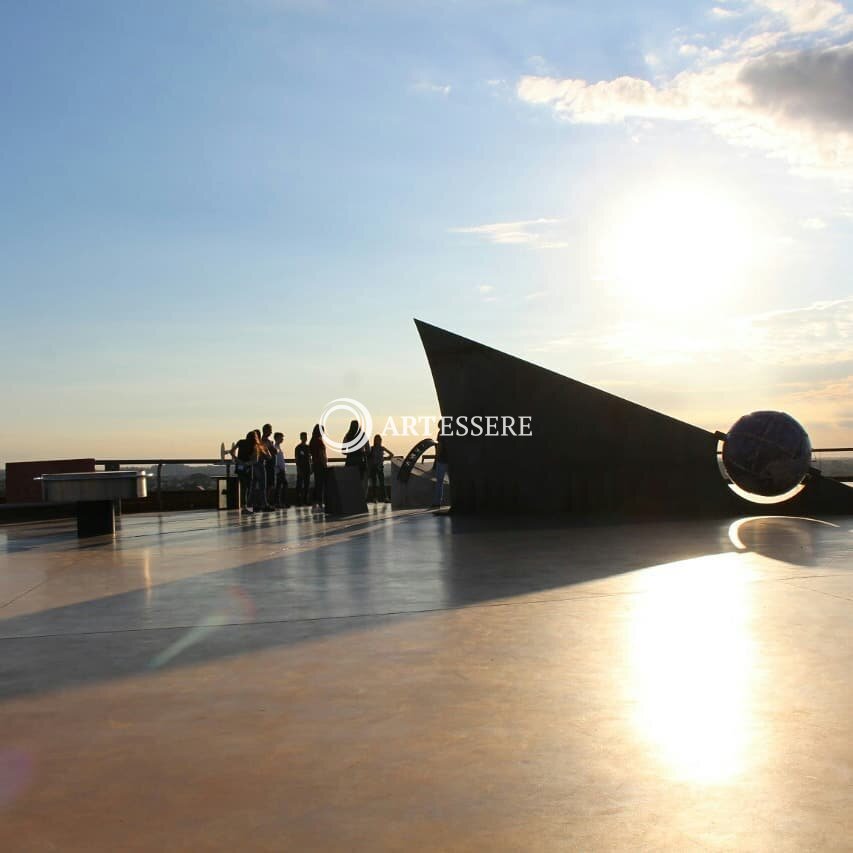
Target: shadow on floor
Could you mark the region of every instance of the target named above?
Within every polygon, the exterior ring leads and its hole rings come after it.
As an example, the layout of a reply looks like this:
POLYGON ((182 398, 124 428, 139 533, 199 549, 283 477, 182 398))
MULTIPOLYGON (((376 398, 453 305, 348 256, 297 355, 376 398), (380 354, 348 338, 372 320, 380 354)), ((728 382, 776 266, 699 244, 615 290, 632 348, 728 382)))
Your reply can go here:
POLYGON ((566 527, 565 522, 542 519, 519 523, 420 516, 396 524, 372 526, 356 522, 337 537, 319 540, 300 551, 107 597, 0 620, 0 699, 154 672, 163 667, 189 666, 407 619, 429 611, 499 603, 515 596, 564 592, 585 582, 696 557, 753 548, 770 557, 804 565, 814 564, 829 527, 810 519, 755 519, 738 527, 742 539, 732 540, 730 522, 704 521, 566 527))

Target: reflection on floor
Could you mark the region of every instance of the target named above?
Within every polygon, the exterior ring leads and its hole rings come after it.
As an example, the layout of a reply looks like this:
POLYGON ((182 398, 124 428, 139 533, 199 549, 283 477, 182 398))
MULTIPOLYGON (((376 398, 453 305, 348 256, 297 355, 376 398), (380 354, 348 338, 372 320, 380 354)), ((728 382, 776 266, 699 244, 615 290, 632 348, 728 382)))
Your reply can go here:
POLYGON ((570 527, 563 521, 485 522, 375 506, 368 515, 328 522, 301 510, 244 518, 233 512, 126 516, 117 537, 80 542, 66 520, 0 528, 0 850, 284 850, 849 849, 851 764, 853 519, 762 518, 570 527))

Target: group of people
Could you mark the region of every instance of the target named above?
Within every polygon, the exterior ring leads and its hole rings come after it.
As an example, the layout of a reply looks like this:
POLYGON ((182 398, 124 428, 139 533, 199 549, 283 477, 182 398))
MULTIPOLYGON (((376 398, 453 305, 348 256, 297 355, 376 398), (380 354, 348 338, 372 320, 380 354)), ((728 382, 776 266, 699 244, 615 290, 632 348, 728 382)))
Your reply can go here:
MULTIPOLYGON (((259 430, 252 430, 243 438, 233 444, 230 453, 234 461, 241 489, 241 508, 248 513, 289 508, 289 502, 286 459, 283 446, 284 436, 282 432, 273 432, 271 424, 266 424, 259 430)), ((313 474, 314 486, 312 511, 319 512, 324 510, 326 477, 328 459, 320 425, 315 424, 310 441, 306 432, 300 433, 300 442, 294 448, 296 471, 295 497, 297 506, 308 506, 311 479, 313 474)), ((392 455, 383 447, 381 435, 376 435, 372 445, 361 447, 346 454, 345 465, 358 466, 366 497, 368 485, 373 485, 376 503, 387 501, 384 474, 385 457, 392 455)), ((353 420, 343 442, 351 441, 357 434, 359 429, 358 422, 353 420)))
MULTIPOLYGON (((381 435, 375 434, 372 445, 365 444, 356 450, 349 451, 345 455, 345 465, 358 467, 366 497, 369 493, 368 489, 372 486, 376 503, 386 502, 386 491, 384 475, 384 465, 386 456, 390 457, 393 455, 383 447, 381 435)), ((344 444, 353 441, 359 433, 360 428, 357 420, 353 420, 343 440, 344 444)))

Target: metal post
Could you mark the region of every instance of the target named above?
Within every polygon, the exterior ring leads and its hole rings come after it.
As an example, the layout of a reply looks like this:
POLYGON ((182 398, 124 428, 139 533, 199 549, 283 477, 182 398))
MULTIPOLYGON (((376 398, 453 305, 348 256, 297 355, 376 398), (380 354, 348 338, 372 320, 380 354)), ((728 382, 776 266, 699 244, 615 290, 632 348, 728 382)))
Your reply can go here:
MULTIPOLYGON (((121 470, 119 462, 106 462, 104 465, 104 471, 117 471, 121 470)), ((116 517, 121 517, 121 499, 116 497, 113 501, 114 507, 114 513, 116 517)))
POLYGON ((162 470, 163 464, 161 461, 157 466, 157 473, 156 477, 157 485, 158 511, 162 512, 163 507, 162 496, 162 470))

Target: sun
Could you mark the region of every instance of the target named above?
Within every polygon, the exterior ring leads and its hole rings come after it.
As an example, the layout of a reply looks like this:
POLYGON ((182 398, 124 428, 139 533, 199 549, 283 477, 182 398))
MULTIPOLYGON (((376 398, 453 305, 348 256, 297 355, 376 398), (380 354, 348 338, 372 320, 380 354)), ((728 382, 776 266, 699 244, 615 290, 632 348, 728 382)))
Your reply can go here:
POLYGON ((735 196, 712 186, 680 183, 652 187, 632 193, 615 206, 602 228, 597 248, 598 279, 613 288, 615 296, 633 313, 680 314, 719 306, 740 288, 749 286, 749 274, 754 262, 760 224, 746 204, 735 196))

